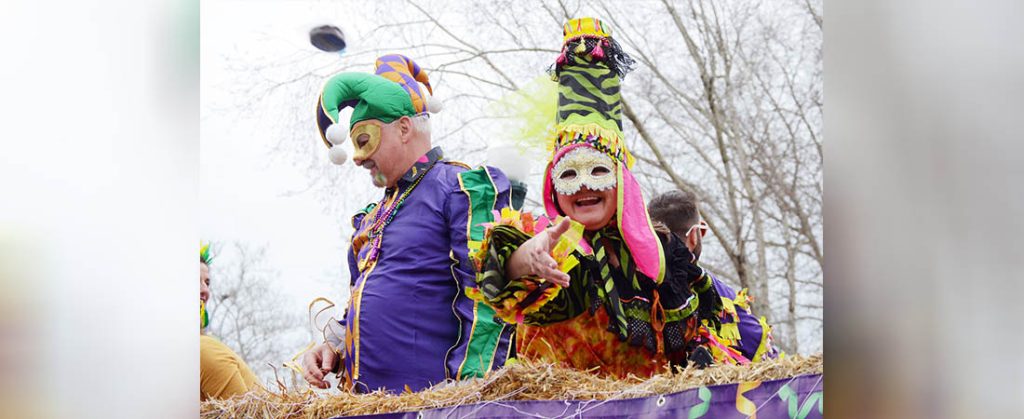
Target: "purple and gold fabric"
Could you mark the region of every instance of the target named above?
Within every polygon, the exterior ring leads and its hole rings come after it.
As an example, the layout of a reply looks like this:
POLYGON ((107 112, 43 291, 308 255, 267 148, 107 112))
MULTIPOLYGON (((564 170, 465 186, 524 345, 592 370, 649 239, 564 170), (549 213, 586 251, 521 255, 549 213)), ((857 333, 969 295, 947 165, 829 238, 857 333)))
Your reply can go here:
POLYGON ((349 257, 351 296, 342 326, 346 329, 343 352, 347 386, 360 393, 383 388, 389 392, 416 391, 446 380, 482 376, 487 371, 501 367, 512 351, 511 341, 515 326, 496 321, 493 310, 466 297, 463 290, 475 285, 475 270, 467 256, 483 237, 483 224, 492 220, 494 210, 509 206, 511 186, 504 174, 494 168, 484 167, 472 170, 460 163, 444 160, 441 148, 435 147, 418 161, 393 188, 385 191, 384 205, 369 206, 353 218, 354 232, 349 257), (383 230, 380 248, 375 251, 367 236, 380 208, 415 184, 415 189, 409 194, 391 222, 383 230))

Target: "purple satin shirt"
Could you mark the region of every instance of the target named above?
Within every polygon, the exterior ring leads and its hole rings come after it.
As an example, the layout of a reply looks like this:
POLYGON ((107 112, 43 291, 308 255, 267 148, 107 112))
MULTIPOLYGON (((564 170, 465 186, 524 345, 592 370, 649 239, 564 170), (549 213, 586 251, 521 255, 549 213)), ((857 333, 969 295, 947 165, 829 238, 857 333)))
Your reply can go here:
POLYGON ((397 190, 385 190, 385 195, 404 192, 423 176, 384 229, 376 263, 360 264, 371 253, 372 241, 359 247, 360 238, 384 211, 370 207, 353 217, 353 246, 349 253, 352 292, 345 318, 340 322, 346 331, 344 350, 345 366, 350 386, 359 393, 383 388, 391 392, 401 392, 407 387, 417 391, 442 381, 480 375, 488 370, 502 367, 512 349, 510 344, 515 327, 496 320, 491 311, 481 308, 464 294, 465 287, 475 287, 475 271, 468 257, 468 242, 474 225, 486 219, 492 211, 510 205, 510 184, 504 174, 493 168, 468 169, 463 165, 444 160, 440 148, 435 147, 418 161, 397 184, 397 190))
MULTIPOLYGON (((739 318, 738 326, 741 338, 739 344, 736 348, 748 359, 752 360, 762 342, 763 328, 760 323, 759 318, 749 311, 740 307, 735 307, 739 318)), ((716 278, 712 275, 713 284, 720 296, 729 299, 735 299, 738 293, 727 285, 716 278)), ((769 357, 774 358, 778 356, 774 346, 769 349, 767 353, 769 357)), ((724 323, 733 323, 732 317, 722 321, 724 323)))

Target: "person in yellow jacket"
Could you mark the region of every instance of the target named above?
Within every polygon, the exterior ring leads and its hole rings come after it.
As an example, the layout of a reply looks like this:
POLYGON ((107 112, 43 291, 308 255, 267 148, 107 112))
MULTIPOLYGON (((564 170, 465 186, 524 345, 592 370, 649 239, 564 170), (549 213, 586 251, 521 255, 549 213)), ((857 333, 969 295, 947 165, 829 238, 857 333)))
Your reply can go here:
POLYGON ((204 305, 210 297, 209 282, 209 266, 211 259, 208 243, 200 248, 200 306, 201 324, 200 347, 200 400, 229 398, 233 396, 262 388, 258 379, 241 357, 219 340, 202 332, 210 321, 204 305))

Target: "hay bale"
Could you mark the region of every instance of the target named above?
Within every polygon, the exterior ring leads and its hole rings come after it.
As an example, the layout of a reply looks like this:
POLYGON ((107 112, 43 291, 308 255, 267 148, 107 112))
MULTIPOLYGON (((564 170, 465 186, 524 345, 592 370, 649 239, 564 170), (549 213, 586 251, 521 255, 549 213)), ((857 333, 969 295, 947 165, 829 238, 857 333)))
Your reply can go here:
POLYGON ((413 411, 499 400, 600 400, 636 398, 677 392, 696 387, 752 381, 767 381, 809 374, 823 374, 823 354, 806 357, 791 356, 784 359, 767 361, 747 366, 716 366, 705 369, 688 368, 673 374, 667 371, 649 378, 629 377, 622 379, 601 376, 592 371, 582 371, 539 362, 519 361, 501 370, 493 371, 485 378, 440 384, 420 392, 394 395, 378 392, 368 394, 328 393, 312 391, 255 392, 225 400, 208 400, 201 405, 201 417, 206 418, 311 418, 413 411))

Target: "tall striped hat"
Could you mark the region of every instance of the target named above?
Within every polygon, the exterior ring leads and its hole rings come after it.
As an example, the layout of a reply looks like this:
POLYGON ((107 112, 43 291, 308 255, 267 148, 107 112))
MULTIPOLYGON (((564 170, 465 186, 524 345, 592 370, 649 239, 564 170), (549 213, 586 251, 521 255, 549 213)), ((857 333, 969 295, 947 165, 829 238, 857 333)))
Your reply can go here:
POLYGON ((586 17, 568 20, 563 26, 563 43, 561 52, 551 70, 552 77, 558 84, 558 103, 555 134, 549 141, 550 160, 546 168, 542 194, 546 211, 550 217, 564 214, 558 206, 552 176, 553 167, 570 151, 583 147, 593 148, 610 156, 616 161, 617 212, 615 218, 619 230, 637 264, 637 269, 658 284, 664 278, 665 262, 661 244, 654 231, 639 184, 631 172, 634 160, 626 145, 622 129, 621 112, 620 80, 630 71, 635 63, 611 37, 611 27, 597 18, 586 17))
POLYGON ((623 138, 621 116, 620 79, 631 70, 634 62, 611 36, 611 27, 597 18, 574 18, 563 25, 563 47, 552 70, 552 76, 559 86, 556 134, 549 145, 550 151, 575 143, 588 143, 632 167, 634 160, 627 147, 623 138))

